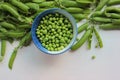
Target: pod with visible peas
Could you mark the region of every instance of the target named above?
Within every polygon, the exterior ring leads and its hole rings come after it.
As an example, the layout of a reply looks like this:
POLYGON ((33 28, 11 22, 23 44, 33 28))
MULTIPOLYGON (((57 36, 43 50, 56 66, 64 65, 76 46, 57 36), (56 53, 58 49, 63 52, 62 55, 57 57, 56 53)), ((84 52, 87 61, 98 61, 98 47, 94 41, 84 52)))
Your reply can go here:
POLYGON ((88 28, 89 24, 89 22, 87 22, 78 27, 78 33, 80 33, 88 28))
POLYGON ((120 30, 120 25, 115 24, 117 25, 110 23, 106 24, 103 24, 99 25, 99 28, 105 30, 120 30))
POLYGON ((120 4, 120 0, 111 0, 108 2, 108 6, 119 4, 120 4))
POLYGON ((4 58, 6 49, 6 40, 1 40, 1 55, 2 59, 0 60, 1 62, 4 58))
POLYGON ((87 40, 91 33, 91 29, 88 29, 79 40, 79 41, 76 42, 71 48, 71 50, 75 50, 81 47, 87 40))
POLYGON ((94 17, 90 19, 93 21, 104 23, 108 23, 113 21, 109 18, 103 17, 94 17))
POLYGON ((10 23, 3 21, 5 22, 0 22, 0 25, 5 28, 10 29, 14 29, 15 31, 16 27, 12 24, 10 23))
POLYGON ((88 49, 91 49, 92 40, 94 29, 93 31, 93 27, 91 27, 91 31, 92 30, 89 37, 88 38, 88 49))
POLYGON ((97 44, 99 44, 99 47, 102 48, 103 47, 103 43, 101 38, 100 35, 94 27, 93 29, 98 42, 97 44))
POLYGON ((25 12, 29 12, 28 11, 30 8, 28 6, 21 2, 17 0, 10 0, 10 1, 12 4, 20 9, 25 12))
POLYGON ((100 1, 98 5, 95 10, 98 11, 99 11, 110 1, 108 0, 100 0, 100 1))

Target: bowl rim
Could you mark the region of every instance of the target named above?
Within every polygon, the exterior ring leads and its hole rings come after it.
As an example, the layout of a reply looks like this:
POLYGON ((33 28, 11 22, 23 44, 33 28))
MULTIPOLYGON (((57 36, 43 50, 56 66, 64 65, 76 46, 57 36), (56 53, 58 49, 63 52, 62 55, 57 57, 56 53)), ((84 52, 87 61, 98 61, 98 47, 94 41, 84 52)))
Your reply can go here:
POLYGON ((37 48, 44 53, 52 55, 61 54, 69 50, 76 40, 77 34, 78 33, 77 30, 77 23, 76 23, 74 18, 71 14, 64 10, 59 8, 52 8, 47 10, 46 10, 38 14, 35 18, 33 22, 31 30, 33 43, 34 43, 37 48), (67 47, 59 51, 50 51, 43 47, 41 43, 38 39, 36 35, 36 31, 35 31, 38 25, 38 23, 36 24, 37 21, 41 22, 40 21, 40 19, 44 16, 50 13, 55 13, 53 12, 57 12, 63 15, 68 18, 71 23, 73 28, 74 28, 73 31, 73 38, 72 38, 70 43, 67 45, 67 47))

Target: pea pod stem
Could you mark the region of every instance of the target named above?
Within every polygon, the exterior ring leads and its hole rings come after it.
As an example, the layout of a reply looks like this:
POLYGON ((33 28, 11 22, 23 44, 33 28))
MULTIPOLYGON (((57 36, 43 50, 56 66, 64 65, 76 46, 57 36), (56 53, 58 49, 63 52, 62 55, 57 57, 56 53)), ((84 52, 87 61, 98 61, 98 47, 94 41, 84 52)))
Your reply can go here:
POLYGON ((103 47, 103 43, 101 38, 100 35, 94 27, 94 32, 97 39, 98 43, 101 49, 103 47))
POLYGON ((71 48, 71 50, 75 50, 79 48, 83 45, 90 35, 91 31, 91 29, 88 29, 79 40, 79 41, 74 44, 71 48))

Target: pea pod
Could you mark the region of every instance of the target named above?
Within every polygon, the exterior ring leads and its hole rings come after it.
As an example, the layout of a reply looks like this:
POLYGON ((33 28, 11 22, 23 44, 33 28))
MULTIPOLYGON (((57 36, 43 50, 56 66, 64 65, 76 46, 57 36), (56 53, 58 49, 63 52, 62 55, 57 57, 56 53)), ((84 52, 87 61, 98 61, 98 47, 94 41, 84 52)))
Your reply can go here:
POLYGON ((114 12, 119 13, 120 13, 120 8, 119 7, 115 7, 111 6, 112 7, 107 7, 105 10, 106 13, 116 13, 114 12))
POLYGON ((109 23, 107 24, 103 24, 99 26, 100 29, 107 30, 120 30, 120 25, 115 24, 117 25, 109 23))
POLYGON ((0 24, 1 26, 6 28, 9 29, 14 29, 15 31, 16 28, 13 24, 9 23, 4 21, 5 22, 0 22, 0 24))
POLYGON ((108 23, 113 21, 109 18, 101 17, 94 17, 90 19, 93 21, 99 22, 108 23))
POLYGON ((10 6, 6 4, 2 4, 1 7, 4 11, 8 11, 10 14, 19 19, 20 17, 19 13, 14 9, 10 6))
POLYGON ((72 14, 72 16, 76 19, 81 20, 86 18, 88 17, 84 14, 72 14))
POLYGON ((112 23, 115 24, 120 25, 120 19, 112 19, 112 23))
POLYGON ((29 24, 20 24, 22 25, 18 25, 17 27, 23 29, 30 29, 31 27, 31 25, 29 24))
POLYGON ((108 3, 109 6, 112 5, 120 4, 120 0, 110 0, 108 3))
POLYGON ((2 61, 5 55, 6 47, 6 40, 1 40, 1 55, 2 59, 0 61, 2 61))
POLYGON ((93 32, 93 27, 90 29, 92 30, 89 37, 88 38, 88 49, 91 49, 92 40, 93 34, 94 30, 93 32))
POLYGON ((9 68, 12 69, 13 65, 15 59, 19 48, 21 48, 24 44, 29 38, 31 36, 31 32, 27 33, 27 35, 23 37, 19 43, 19 45, 13 50, 15 51, 13 51, 8 64, 9 68))
POLYGON ((32 0, 32 2, 38 3, 45 2, 47 0, 32 0))
POLYGON ((17 0, 11 0, 10 2, 15 6, 24 11, 24 12, 28 12, 29 8, 28 6, 21 2, 17 0))
POLYGON ((0 28, 0 30, 3 34, 4 32, 4 36, 5 35, 8 37, 15 38, 19 38, 24 36, 26 32, 14 31, 7 31, 6 29, 2 28, 0 28))
POLYGON ((100 1, 97 7, 96 6, 96 11, 100 11, 109 1, 110 0, 100 0, 100 1))
POLYGON ((87 22, 82 25, 78 27, 78 33, 83 32, 81 31, 86 30, 89 25, 89 22, 87 22))
POLYGON ((71 48, 71 50, 75 50, 79 48, 83 45, 90 35, 91 31, 91 29, 88 29, 79 40, 79 41, 74 44, 71 48))
POLYGON ((61 3, 64 7, 80 7, 80 6, 76 1, 72 1, 62 0, 61 3))
POLYGON ((38 11, 39 9, 39 5, 38 4, 29 2, 30 3, 26 3, 27 6, 31 9, 38 11))
POLYGON ((116 19, 120 19, 120 14, 118 13, 105 13, 106 16, 110 18, 116 19))
POLYGON ((103 47, 103 43, 101 38, 99 34, 95 28, 94 27, 94 32, 97 39, 98 43, 101 49, 103 47))
POLYGON ((55 7, 56 5, 54 1, 46 1, 48 2, 43 2, 39 3, 39 7, 46 7, 50 8, 51 7, 55 7))
POLYGON ((70 7, 69 8, 65 8, 65 10, 71 13, 82 13, 83 11, 84 10, 80 8, 70 7))
POLYGON ((90 16, 95 17, 103 17, 104 16, 104 12, 98 11, 96 11, 90 16))
POLYGON ((92 0, 77 0, 75 1, 81 4, 91 4, 92 2, 92 0))

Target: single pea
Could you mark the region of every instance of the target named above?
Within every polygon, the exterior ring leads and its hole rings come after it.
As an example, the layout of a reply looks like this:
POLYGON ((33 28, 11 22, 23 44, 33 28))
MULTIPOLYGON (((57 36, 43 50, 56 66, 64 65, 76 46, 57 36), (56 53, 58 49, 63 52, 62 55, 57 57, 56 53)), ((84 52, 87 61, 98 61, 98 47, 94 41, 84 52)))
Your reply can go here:
POLYGON ((65 47, 69 44, 65 43, 64 46, 65 47))
POLYGON ((40 36, 41 35, 37 35, 38 39, 40 36))
POLYGON ((64 33, 60 32, 59 35, 62 36, 63 34, 64 33))
POLYGON ((60 50, 64 49, 64 46, 59 47, 62 49, 60 50))
POLYGON ((40 24, 43 24, 45 22, 41 21, 40 20, 40 24))
POLYGON ((50 17, 46 15, 45 18, 48 19, 50 17))
POLYGON ((56 32, 57 31, 53 32, 54 34, 54 35, 58 33, 56 32))
POLYGON ((55 43, 59 43, 59 40, 55 40, 55 43))
POLYGON ((59 47, 58 46, 57 51, 60 51, 62 49, 59 47))
POLYGON ((69 36, 70 39, 74 38, 73 37, 73 34, 69 36))
POLYGON ((69 38, 67 42, 69 44, 71 40, 69 38))
POLYGON ((49 20, 50 21, 54 20, 50 17, 49 20))
POLYGON ((66 41, 62 38, 61 37, 60 42, 64 42, 66 41))
POLYGON ((65 37, 66 37, 66 34, 64 32, 62 36, 65 37))
POLYGON ((51 49, 49 46, 48 48, 49 52, 51 49))
POLYGON ((58 17, 59 15, 59 13, 55 13, 55 16, 58 17))
POLYGON ((55 29, 52 29, 52 32, 55 32, 55 29))

